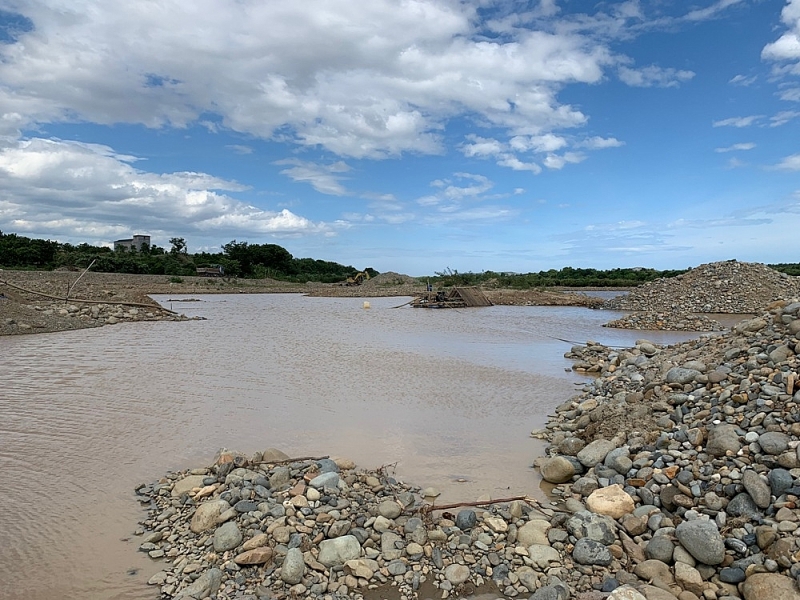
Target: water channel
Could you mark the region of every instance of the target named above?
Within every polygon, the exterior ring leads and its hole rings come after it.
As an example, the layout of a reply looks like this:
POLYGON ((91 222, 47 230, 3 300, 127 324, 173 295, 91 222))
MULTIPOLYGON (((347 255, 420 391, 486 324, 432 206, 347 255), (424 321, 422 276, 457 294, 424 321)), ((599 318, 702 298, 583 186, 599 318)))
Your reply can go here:
POLYGON ((541 494, 531 463, 543 447, 528 434, 542 425, 553 408, 575 394, 582 382, 563 355, 570 345, 558 339, 628 345, 641 337, 668 344, 693 335, 604 329, 601 325, 622 313, 570 307, 498 307, 458 310, 393 309, 407 298, 370 298, 370 309, 354 298, 312 298, 296 295, 198 296, 194 302, 176 302, 182 298, 156 297, 164 305, 208 320, 179 323, 138 323, 61 333, 0 338, 0 471, 3 480, 0 507, 0 596, 13 600, 41 600, 55 598, 154 600, 159 592, 145 583, 161 566, 137 551, 138 541, 130 535, 144 514, 132 494, 137 483, 156 480, 168 470, 207 465, 220 446, 250 453, 275 446, 292 456, 338 454, 369 468, 396 463, 396 476, 422 486, 435 486, 443 492, 442 501, 472 500, 481 495, 541 494))

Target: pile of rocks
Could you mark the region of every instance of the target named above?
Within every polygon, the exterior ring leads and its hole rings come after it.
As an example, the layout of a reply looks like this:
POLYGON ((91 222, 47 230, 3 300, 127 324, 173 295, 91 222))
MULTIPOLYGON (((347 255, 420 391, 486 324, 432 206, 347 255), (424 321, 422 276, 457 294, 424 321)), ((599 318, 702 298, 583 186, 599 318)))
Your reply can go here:
POLYGON ((563 523, 562 514, 523 500, 438 515, 425 502, 439 493, 432 489, 420 490, 397 481, 384 471, 357 471, 349 460, 314 459, 293 461, 273 448, 249 459, 223 451, 212 467, 168 475, 156 484, 138 486, 137 493, 148 509, 148 518, 142 522, 140 550, 157 560, 164 560, 164 569, 152 577, 149 583, 160 586, 162 598, 240 598, 244 599, 319 598, 360 598, 371 590, 381 589, 381 597, 416 598, 420 589, 433 589, 441 599, 470 592, 487 585, 500 588, 508 598, 539 592, 539 598, 557 598, 566 593, 570 572, 562 558, 569 536, 566 530, 552 530, 551 518, 563 523), (559 596, 541 596, 557 590, 559 596))
POLYGON ((6 299, 2 307, 2 321, 0 321, 0 335, 33 333, 59 331, 116 324, 123 322, 150 321, 183 321, 190 319, 184 315, 178 315, 161 309, 157 306, 149 307, 134 307, 118 304, 66 304, 62 301, 21 304, 6 299))
POLYGON ((800 359, 800 302, 781 303, 762 316, 739 323, 732 332, 661 349, 644 340, 630 350, 615 350, 595 343, 573 349, 566 355, 595 368, 599 375, 580 395, 559 407, 545 430, 533 433, 550 441, 549 456, 538 461, 543 477, 554 484, 574 517, 605 523, 605 527, 587 528, 571 548, 572 559, 580 565, 603 569, 585 575, 603 579, 601 590, 624 584, 634 587, 649 600, 735 598, 758 600, 799 599, 800 555, 797 532, 800 522, 800 359), (578 556, 578 549, 589 544, 595 553, 578 556))
POLYGON ((720 313, 743 314, 756 313, 775 300, 800 296, 800 278, 784 274, 758 263, 748 263, 732 260, 700 265, 684 274, 673 278, 664 278, 639 286, 626 295, 606 300, 605 308, 624 310, 674 312, 685 314, 696 313, 720 313))
POLYGON ((660 330, 701 332, 724 331, 725 327, 719 322, 704 315, 686 314, 674 311, 666 312, 633 313, 605 324, 604 327, 640 330, 660 330))

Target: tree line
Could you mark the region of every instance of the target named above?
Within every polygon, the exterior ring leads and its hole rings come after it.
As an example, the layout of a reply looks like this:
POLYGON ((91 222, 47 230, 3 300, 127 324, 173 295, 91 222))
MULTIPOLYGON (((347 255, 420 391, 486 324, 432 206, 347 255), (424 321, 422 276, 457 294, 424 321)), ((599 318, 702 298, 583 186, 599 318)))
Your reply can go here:
MULTIPOLYGON (((188 276, 195 275, 198 267, 222 266, 226 277, 259 278, 271 278, 293 282, 314 282, 332 283, 344 281, 360 270, 351 266, 312 258, 295 258, 283 247, 273 244, 253 244, 234 240, 222 246, 222 252, 215 253, 201 252, 193 254, 188 253, 186 239, 177 237, 170 239, 171 248, 167 249, 154 245, 144 245, 140 250, 121 248, 115 249, 83 243, 78 245, 22 236, 14 233, 5 234, 0 230, 0 267, 18 269, 49 270, 63 268, 81 270, 93 262, 92 270, 99 272, 188 276)), ((368 268, 372 277, 378 272, 368 268)))

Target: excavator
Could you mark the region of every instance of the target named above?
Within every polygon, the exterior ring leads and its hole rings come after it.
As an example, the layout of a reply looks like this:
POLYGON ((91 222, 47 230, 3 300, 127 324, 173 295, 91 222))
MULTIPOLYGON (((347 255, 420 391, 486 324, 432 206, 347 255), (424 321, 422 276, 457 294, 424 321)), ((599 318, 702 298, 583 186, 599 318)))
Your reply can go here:
POLYGON ((345 285, 348 286, 357 286, 362 284, 366 280, 370 279, 370 274, 366 271, 359 272, 354 275, 347 278, 345 285))

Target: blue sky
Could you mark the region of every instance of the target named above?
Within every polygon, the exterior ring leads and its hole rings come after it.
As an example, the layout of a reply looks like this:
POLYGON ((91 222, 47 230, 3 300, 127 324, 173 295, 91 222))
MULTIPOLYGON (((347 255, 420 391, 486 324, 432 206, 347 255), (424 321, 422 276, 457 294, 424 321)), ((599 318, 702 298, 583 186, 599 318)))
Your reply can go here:
POLYGON ((0 231, 102 245, 137 232, 168 248, 169 237, 185 237, 190 251, 218 249, 231 240, 281 244, 294 255, 421 275, 443 270, 524 272, 568 266, 681 268, 729 258, 761 262, 797 262, 800 233, 800 0, 733 0, 590 2, 571 0, 504 1, 478 0, 309 0, 295 3, 258 0, 141 1, 124 3, 51 0, 0 0, 0 231))

